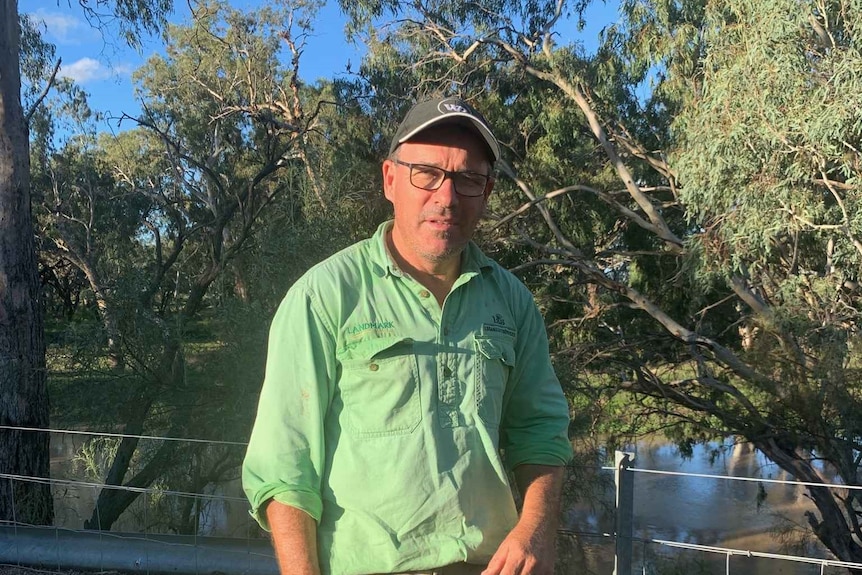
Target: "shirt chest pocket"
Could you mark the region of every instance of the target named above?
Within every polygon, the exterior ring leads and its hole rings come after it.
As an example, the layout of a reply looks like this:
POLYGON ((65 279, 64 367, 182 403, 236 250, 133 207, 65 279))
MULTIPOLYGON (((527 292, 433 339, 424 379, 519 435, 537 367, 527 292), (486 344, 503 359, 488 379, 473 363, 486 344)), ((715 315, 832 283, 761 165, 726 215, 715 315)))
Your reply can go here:
POLYGON ((510 372, 515 363, 515 354, 512 342, 502 338, 483 336, 475 336, 476 366, 475 372, 476 378, 476 393, 477 411, 480 418, 486 425, 495 427, 499 426, 502 413, 503 399, 510 372))
POLYGON ((344 406, 343 415, 344 426, 349 434, 358 437, 378 437, 409 434, 417 428, 422 417, 418 368, 412 340, 408 338, 379 338, 358 343, 352 350, 351 359, 342 361, 342 373, 339 385, 344 406))

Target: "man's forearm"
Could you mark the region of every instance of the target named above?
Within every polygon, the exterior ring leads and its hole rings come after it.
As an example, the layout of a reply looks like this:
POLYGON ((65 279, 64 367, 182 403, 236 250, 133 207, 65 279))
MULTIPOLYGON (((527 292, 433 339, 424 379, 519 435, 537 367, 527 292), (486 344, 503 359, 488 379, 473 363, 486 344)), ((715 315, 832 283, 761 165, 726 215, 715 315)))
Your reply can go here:
POLYGON ((272 533, 273 543, 282 575, 320 575, 317 551, 317 528, 316 521, 309 515, 300 509, 271 500, 266 506, 266 514, 272 533))
POLYGON ((523 505, 519 521, 520 527, 527 527, 542 538, 546 538, 549 542, 555 540, 559 519, 564 468, 555 466, 535 465, 522 465, 515 468, 514 473, 515 480, 523 499, 523 505))

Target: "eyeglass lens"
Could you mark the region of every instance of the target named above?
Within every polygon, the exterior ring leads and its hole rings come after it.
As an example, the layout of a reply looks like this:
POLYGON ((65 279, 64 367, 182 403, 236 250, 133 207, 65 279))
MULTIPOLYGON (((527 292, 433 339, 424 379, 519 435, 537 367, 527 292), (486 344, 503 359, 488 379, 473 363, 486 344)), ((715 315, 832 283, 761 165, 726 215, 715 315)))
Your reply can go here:
MULTIPOLYGON (((450 172, 457 193, 466 196, 478 196, 483 195, 488 179, 485 175, 469 172, 450 172)), ((417 187, 428 190, 436 190, 442 185, 447 173, 441 169, 433 166, 413 165, 411 169, 411 183, 417 187)))

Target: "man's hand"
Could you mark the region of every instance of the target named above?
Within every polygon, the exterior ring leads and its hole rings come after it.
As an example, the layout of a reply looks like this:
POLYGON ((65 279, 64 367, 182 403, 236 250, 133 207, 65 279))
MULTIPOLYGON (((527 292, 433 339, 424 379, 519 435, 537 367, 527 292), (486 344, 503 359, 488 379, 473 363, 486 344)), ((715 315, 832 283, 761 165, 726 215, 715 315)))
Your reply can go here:
POLYGON ((555 533, 546 533, 542 526, 526 526, 520 521, 504 540, 492 558, 487 568, 483 571, 481 575, 553 575, 556 554, 555 549, 555 533))
POLYGON ((524 500, 523 509, 518 523, 500 545, 482 575, 553 575, 556 557, 556 533, 558 521, 563 474, 563 467, 531 465, 522 465, 515 469, 515 478, 524 500))

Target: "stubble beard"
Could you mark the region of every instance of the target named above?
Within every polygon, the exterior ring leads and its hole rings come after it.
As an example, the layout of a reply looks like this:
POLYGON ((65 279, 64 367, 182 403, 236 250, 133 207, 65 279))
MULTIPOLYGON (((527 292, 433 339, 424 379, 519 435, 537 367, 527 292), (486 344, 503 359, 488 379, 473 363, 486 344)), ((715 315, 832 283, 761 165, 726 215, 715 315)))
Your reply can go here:
MULTIPOLYGON (((419 253, 429 262, 438 263, 443 263, 460 254, 465 248, 470 238, 462 238, 457 243, 449 244, 442 252, 430 252, 424 244, 420 241, 416 242, 414 248, 419 253)), ((449 209, 431 210, 425 213, 421 214, 422 220, 432 219, 436 217, 443 217, 454 218, 461 224, 461 220, 460 215, 450 208, 449 209)), ((452 240, 457 240, 461 234, 460 225, 457 230, 450 230, 435 231, 434 236, 439 240, 447 241, 452 240)))
MULTIPOLYGON (((464 249, 466 247, 467 241, 463 241, 455 244, 450 244, 441 252, 430 253, 424 250, 424 246, 419 245, 415 246, 422 252, 425 252, 424 255, 428 261, 436 263, 441 263, 449 260, 453 257, 458 256, 464 249)), ((441 240, 452 240, 455 235, 454 233, 446 231, 436 233, 437 238, 441 240)))

